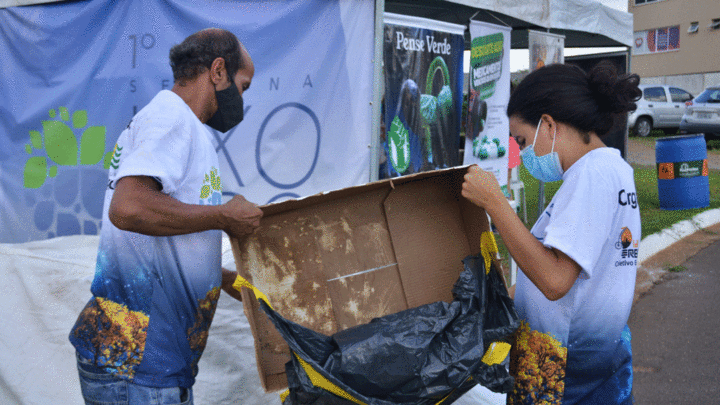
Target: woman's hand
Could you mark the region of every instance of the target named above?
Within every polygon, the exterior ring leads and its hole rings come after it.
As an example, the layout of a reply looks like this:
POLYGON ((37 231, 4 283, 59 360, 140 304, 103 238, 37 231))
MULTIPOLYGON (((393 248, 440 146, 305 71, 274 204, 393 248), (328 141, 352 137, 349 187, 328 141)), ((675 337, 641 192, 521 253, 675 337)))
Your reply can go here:
POLYGON ((462 186, 462 195, 476 205, 488 211, 491 208, 501 203, 506 203, 506 199, 494 174, 483 170, 476 165, 471 165, 464 177, 464 182, 462 186))

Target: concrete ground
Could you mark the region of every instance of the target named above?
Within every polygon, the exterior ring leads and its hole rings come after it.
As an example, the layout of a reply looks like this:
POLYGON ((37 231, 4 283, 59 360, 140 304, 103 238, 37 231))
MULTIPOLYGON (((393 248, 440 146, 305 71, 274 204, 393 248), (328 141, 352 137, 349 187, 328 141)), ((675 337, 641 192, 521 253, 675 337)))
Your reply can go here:
POLYGON ((668 272, 662 276, 659 283, 647 291, 635 302, 628 322, 632 335, 635 404, 641 405, 688 404, 720 404, 720 350, 717 345, 720 332, 720 246, 720 226, 715 225, 714 234, 705 234, 702 230, 684 239, 662 252, 673 264, 680 262, 679 272, 668 272), (697 250, 694 254, 688 253, 697 250))

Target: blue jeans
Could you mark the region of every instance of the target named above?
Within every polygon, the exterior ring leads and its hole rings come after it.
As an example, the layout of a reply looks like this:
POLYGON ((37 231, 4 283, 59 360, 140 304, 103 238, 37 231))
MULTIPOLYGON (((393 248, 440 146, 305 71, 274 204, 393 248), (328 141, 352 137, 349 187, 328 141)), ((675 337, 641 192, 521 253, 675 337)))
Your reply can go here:
POLYGON ((82 394, 87 405, 193 405, 192 389, 179 387, 167 388, 157 388, 141 386, 116 377, 77 355, 77 363, 82 394))

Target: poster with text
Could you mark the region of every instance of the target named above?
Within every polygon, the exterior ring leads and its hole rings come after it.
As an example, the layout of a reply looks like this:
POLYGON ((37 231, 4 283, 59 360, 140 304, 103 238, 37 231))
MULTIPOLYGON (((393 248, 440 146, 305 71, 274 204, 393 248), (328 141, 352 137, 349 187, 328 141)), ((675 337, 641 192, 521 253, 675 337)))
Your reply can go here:
POLYGON ((385 130, 382 135, 379 178, 395 177, 425 171, 455 166, 459 163, 458 154, 462 102, 464 35, 465 26, 414 17, 385 13, 384 58, 385 86, 383 119, 385 130))
POLYGON ((508 172, 509 123, 506 111, 510 93, 510 71, 509 60, 511 27, 471 21, 470 32, 472 39, 469 78, 468 109, 465 138, 464 164, 478 164, 482 169, 493 173, 504 191, 507 192, 508 172))
POLYGON ((528 38, 530 62, 530 70, 533 71, 548 64, 564 63, 564 36, 543 32, 529 30, 528 33, 528 38))

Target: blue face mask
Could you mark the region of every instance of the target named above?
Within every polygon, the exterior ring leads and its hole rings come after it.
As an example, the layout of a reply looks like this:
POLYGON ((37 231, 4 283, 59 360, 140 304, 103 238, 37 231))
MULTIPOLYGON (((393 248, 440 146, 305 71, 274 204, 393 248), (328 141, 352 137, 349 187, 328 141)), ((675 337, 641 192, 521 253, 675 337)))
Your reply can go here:
POLYGON ((540 120, 537 127, 533 144, 526 147, 521 153, 523 164, 532 176, 543 182, 554 182, 562 179, 563 171, 562 167, 560 163, 558 153, 554 151, 554 145, 556 137, 556 129, 555 129, 552 148, 549 154, 538 157, 534 151, 534 144, 537 138, 541 122, 540 120))

